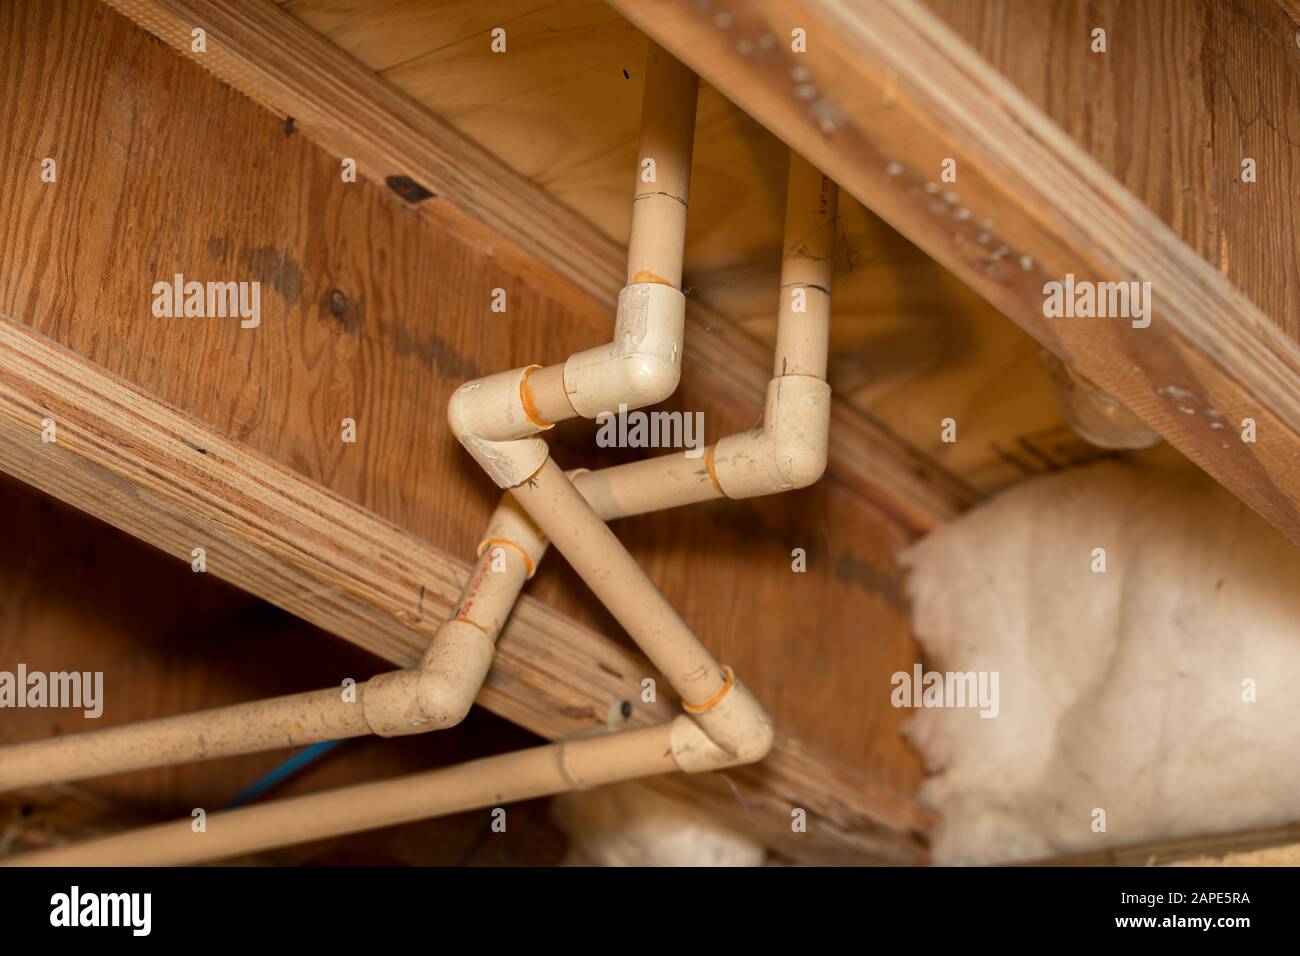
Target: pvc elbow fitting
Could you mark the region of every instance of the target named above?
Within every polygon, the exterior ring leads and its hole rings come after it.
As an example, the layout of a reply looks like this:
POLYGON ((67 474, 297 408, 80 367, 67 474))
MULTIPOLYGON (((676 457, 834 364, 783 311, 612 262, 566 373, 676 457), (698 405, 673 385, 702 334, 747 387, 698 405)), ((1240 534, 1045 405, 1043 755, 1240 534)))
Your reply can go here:
POLYGON ((486 678, 494 659, 494 643, 469 621, 453 620, 445 623, 424 656, 414 691, 418 709, 424 721, 423 729, 444 729, 457 725, 466 717, 486 678))
POLYGON ((704 713, 677 716, 672 726, 671 743, 675 760, 684 772, 694 773, 759 762, 770 752, 775 740, 775 729, 771 719, 751 692, 736 679, 724 696, 704 713))
POLYGON ((602 413, 617 413, 621 404, 628 410, 662 402, 672 395, 679 382, 685 310, 684 294, 674 287, 657 283, 638 283, 624 287, 619 295, 614 337, 611 343, 573 354, 564 365, 565 391, 574 410, 583 417, 593 419, 602 413))
POLYGON ((494 374, 466 383, 453 392, 448 407, 448 420, 453 434, 498 486, 505 489, 519 485, 533 475, 549 455, 548 445, 537 433, 549 427, 536 424, 530 419, 524 406, 521 388, 526 370, 521 368, 494 374))
POLYGON ((831 403, 831 388, 825 381, 810 376, 788 375, 773 378, 768 385, 764 423, 761 428, 721 439, 715 447, 712 464, 719 486, 727 497, 737 499, 806 487, 821 479, 827 465, 831 403))
POLYGON ((450 620, 443 625, 427 651, 419 668, 388 672, 372 678, 363 685, 360 701, 365 719, 372 732, 381 737, 404 736, 445 729, 459 724, 469 712, 492 664, 494 653, 493 642, 473 624, 462 620, 450 620))

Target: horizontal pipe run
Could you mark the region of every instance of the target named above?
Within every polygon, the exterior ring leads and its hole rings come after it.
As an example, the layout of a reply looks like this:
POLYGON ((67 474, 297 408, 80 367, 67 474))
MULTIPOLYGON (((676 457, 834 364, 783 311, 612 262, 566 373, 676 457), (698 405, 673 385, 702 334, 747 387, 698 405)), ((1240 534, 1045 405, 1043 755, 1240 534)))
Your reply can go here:
POLYGON ((707 704, 724 688, 726 677, 723 669, 554 461, 549 458, 529 480, 512 491, 517 500, 603 604, 689 705, 707 704))
POLYGON ((38 740, 0 748, 0 791, 69 781, 198 760, 300 746, 328 740, 362 736, 371 733, 357 692, 355 702, 346 701, 342 687, 320 690, 38 740))
POLYGON ((581 473, 574 478, 574 485, 601 519, 607 521, 720 498, 722 493, 710 476, 706 457, 688 458, 683 454, 677 453, 640 460, 622 465, 581 473))
POLYGON ((535 368, 526 377, 522 386, 525 409, 534 423, 541 428, 579 416, 567 397, 564 379, 565 363, 535 368))
POLYGON ((194 820, 186 818, 64 847, 20 855, 4 861, 5 866, 162 866, 200 863, 461 812, 678 770, 674 752, 674 733, 683 736, 674 722, 635 730, 553 744, 459 764, 451 767, 210 814, 201 831, 195 833, 194 820))

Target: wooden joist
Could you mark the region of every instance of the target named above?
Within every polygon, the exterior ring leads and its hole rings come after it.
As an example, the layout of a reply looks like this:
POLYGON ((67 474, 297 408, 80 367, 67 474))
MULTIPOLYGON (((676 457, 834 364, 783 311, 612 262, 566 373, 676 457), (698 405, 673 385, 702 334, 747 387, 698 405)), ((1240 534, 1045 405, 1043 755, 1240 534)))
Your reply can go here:
MULTIPOLYGON (((276 113, 293 118, 294 126, 334 155, 355 159, 361 172, 377 182, 406 183, 432 196, 418 207, 427 215, 440 215, 439 206, 449 202, 482 222, 499 238, 498 253, 516 264, 532 262, 553 270, 579 290, 611 307, 625 281, 626 250, 573 211, 299 21, 272 4, 222 0, 104 0, 179 52, 276 113), (192 52, 192 30, 206 30, 206 53, 192 52)), ((915 533, 923 533, 974 504, 979 496, 961 480, 939 467, 848 402, 834 400, 829 468, 836 478, 915 533)), ((692 366, 703 371, 700 382, 724 402, 747 401, 760 408, 770 374, 770 351, 696 298, 687 298, 687 348, 692 366)))
MULTIPOLYGON (((188 560, 196 541, 204 542, 207 571, 400 666, 412 666, 457 599, 469 565, 207 426, 17 322, 0 317, 0 469, 181 559, 188 560)), ((924 855, 915 835, 931 822, 919 805, 783 740, 763 765, 730 774, 744 802, 737 802, 726 779, 716 776, 658 784, 673 791, 685 786, 737 825, 796 857, 914 862, 924 855), (797 806, 809 811, 811 839, 791 833, 791 810, 797 806)), ((641 703, 641 679, 655 674, 646 660, 525 595, 499 642, 496 662, 478 701, 484 707, 551 740, 590 731, 614 718, 619 725, 638 726, 670 719, 675 703, 662 693, 655 704, 641 703), (632 716, 617 719, 626 701, 632 716)))
POLYGON ((760 0, 703 4, 690 0, 611 0, 614 6, 765 126, 804 155, 1056 353, 1128 407, 1294 541, 1300 542, 1300 346, 1281 329, 1285 317, 1265 315, 961 39, 915 0, 879 0, 863 7, 835 0, 760 0), (1044 315, 1044 286, 1069 274, 1090 282, 1150 282, 1154 318, 1145 329, 1117 319, 1056 319, 1044 315), (956 182, 940 182, 944 159, 956 160, 956 182), (807 36, 807 52, 792 52, 791 35, 798 28, 807 36), (1257 441, 1242 441, 1242 421, 1254 419, 1257 441))

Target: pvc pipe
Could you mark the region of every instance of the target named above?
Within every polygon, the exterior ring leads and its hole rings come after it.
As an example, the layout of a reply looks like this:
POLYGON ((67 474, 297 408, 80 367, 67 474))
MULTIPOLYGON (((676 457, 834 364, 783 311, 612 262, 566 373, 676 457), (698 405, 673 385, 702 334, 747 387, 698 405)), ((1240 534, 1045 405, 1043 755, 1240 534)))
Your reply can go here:
POLYGON ((527 415, 540 427, 548 427, 552 424, 578 416, 567 396, 564 381, 564 362, 545 367, 531 367, 531 374, 526 374, 522 386, 524 405, 527 415))
POLYGON ((674 754, 673 731, 684 747, 684 732, 673 723, 539 747, 473 761, 446 768, 215 813, 206 818, 204 831, 194 832, 193 820, 187 818, 55 849, 25 854, 3 861, 6 866, 155 866, 199 863, 485 807, 678 770, 674 754))
POLYGON ((777 338, 773 377, 804 374, 825 380, 829 346, 830 306, 835 236, 837 225, 837 186, 796 152, 790 151, 777 338))
POLYGON ((580 473, 572 480, 575 486, 598 516, 604 521, 667 509, 677 506, 722 498, 722 492, 710 475, 706 457, 690 459, 680 453, 649 458, 618 466, 580 473))
POLYGON ((685 299, 680 290, 666 285, 647 282, 625 286, 619 295, 613 342, 575 354, 566 361, 564 368, 565 391, 570 404, 579 415, 593 419, 604 412, 617 412, 621 405, 633 409, 662 402, 672 395, 679 381, 685 317, 685 299))
POLYGON ((837 209, 837 186, 793 151, 790 156, 774 378, 769 382, 763 423, 757 429, 727 437, 706 450, 702 463, 674 454, 580 474, 573 482, 601 518, 607 520, 725 497, 743 498, 805 487, 817 481, 825 470, 829 443, 830 389, 825 380, 829 342, 830 308, 837 209))
POLYGON ((292 695, 12 745, 0 748, 0 791, 230 755, 250 753, 365 735, 371 732, 360 704, 345 702, 340 687, 292 695))
POLYGON ((774 738, 771 720, 750 692, 711 654, 557 464, 549 458, 529 481, 513 491, 514 496, 611 614, 682 697, 684 707, 704 730, 713 745, 737 762, 753 762, 768 752, 774 738))
POLYGON ((652 40, 648 46, 636 179, 629 244, 627 284, 656 283, 680 289, 687 216, 698 85, 698 76, 652 40))
POLYGON ((549 458, 529 481, 513 491, 514 496, 603 604, 689 704, 703 705, 722 690, 727 679, 722 667, 681 618, 601 518, 592 509, 555 462, 549 458))
POLYGON ((727 498, 743 498, 806 487, 817 481, 825 471, 828 453, 831 390, 825 379, 829 338, 831 284, 837 197, 836 186, 798 155, 792 152, 789 171, 775 373, 768 386, 763 424, 758 429, 720 439, 708 457, 710 472, 727 498))

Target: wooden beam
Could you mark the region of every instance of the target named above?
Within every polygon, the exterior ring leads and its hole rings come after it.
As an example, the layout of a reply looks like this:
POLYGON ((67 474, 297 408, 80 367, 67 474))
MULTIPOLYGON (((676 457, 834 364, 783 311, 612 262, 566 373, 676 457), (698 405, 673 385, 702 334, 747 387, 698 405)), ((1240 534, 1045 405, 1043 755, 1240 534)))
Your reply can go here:
MULTIPOLYGON (((0 469, 187 562, 196 541, 205 542, 207 571, 400 666, 412 666, 457 599, 470 566, 254 451, 7 317, 0 317, 0 469)), ((823 860, 828 846, 841 857, 909 862, 924 858, 916 835, 931 823, 924 809, 844 767, 834 766, 783 740, 764 764, 729 775, 742 799, 737 802, 721 776, 665 783, 670 790, 687 785, 738 827, 753 830, 788 853, 823 860), (790 839, 790 811, 797 806, 808 810, 815 839, 790 839)), ((670 719, 675 703, 664 694, 655 704, 640 703, 640 682, 655 673, 644 659, 525 595, 500 640, 496 662, 478 701, 484 707, 551 740, 591 730, 631 703, 631 717, 619 724, 638 726, 670 719)))
POLYGON ((688 0, 611 0, 613 6, 990 301, 1049 348, 1141 416, 1148 424, 1292 539, 1300 543, 1300 346, 1265 315, 938 19, 914 0, 879 0, 864 8, 837 0, 760 0, 701 4, 688 0), (1044 284, 1071 273, 1087 281, 1150 281, 1155 317, 1147 329, 1111 319, 1057 319, 1044 317, 1044 284), (943 159, 956 159, 957 182, 940 185, 943 159), (791 52, 792 29, 806 30, 807 53, 791 52), (1242 442, 1242 420, 1255 420, 1258 441, 1242 442))
MULTIPOLYGON (((380 182, 403 183, 436 195, 419 206, 424 215, 437 216, 438 203, 452 202, 532 258, 557 272, 576 288, 612 307, 625 278, 626 250, 579 215, 274 4, 241 0, 104 0, 182 54, 273 111, 293 118, 295 127, 335 155, 355 158, 362 173, 380 182), (198 26, 207 31, 207 52, 193 53, 191 32, 198 26)), ((923 533, 974 504, 979 494, 850 404, 838 399, 833 404, 830 470, 835 477, 914 533, 923 533)), ((704 372, 700 380, 712 394, 761 406, 770 374, 770 351, 699 300, 687 298, 687 362, 704 372)))

